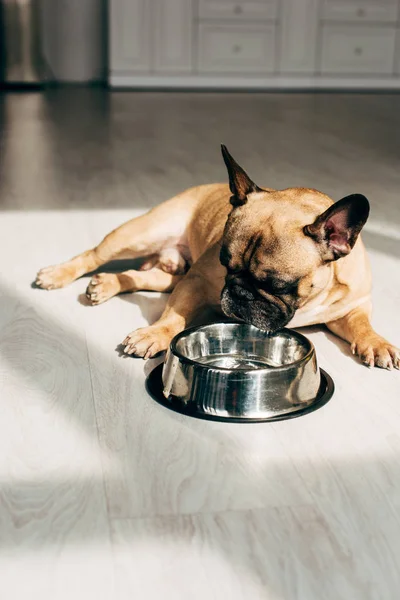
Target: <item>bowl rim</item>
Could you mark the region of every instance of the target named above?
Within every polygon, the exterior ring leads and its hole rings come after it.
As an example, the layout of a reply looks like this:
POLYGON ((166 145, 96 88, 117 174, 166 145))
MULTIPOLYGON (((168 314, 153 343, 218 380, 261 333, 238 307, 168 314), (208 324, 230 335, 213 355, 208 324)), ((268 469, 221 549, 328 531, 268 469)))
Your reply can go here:
MULTIPOLYGON (((177 334, 172 340, 169 348, 171 353, 182 362, 196 367, 213 371, 232 372, 232 368, 225 367, 210 366, 187 357, 178 350, 176 346, 180 339, 200 330, 216 325, 237 326, 245 326, 257 329, 254 325, 244 322, 233 322, 215 321, 206 324, 190 327, 177 334)), ((286 332, 291 336, 305 342, 309 345, 309 349, 303 357, 287 364, 272 368, 268 366, 262 367, 255 369, 245 369, 235 370, 236 373, 242 373, 277 372, 290 369, 301 363, 308 362, 313 354, 315 357, 315 348, 313 342, 302 334, 292 329, 284 327, 275 333, 286 332)))

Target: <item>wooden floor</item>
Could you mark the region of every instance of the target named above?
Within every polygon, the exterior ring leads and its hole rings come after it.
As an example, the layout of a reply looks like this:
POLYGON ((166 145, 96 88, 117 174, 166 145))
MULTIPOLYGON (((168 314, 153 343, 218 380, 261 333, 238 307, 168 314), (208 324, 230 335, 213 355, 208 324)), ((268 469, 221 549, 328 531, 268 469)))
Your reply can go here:
POLYGON ((323 409, 299 419, 272 424, 239 425, 204 422, 182 417, 159 406, 145 393, 145 377, 155 364, 119 356, 118 345, 130 330, 158 318, 166 297, 151 293, 122 296, 98 307, 86 307, 82 296, 88 280, 81 280, 62 291, 46 292, 30 287, 37 270, 91 246, 113 227, 189 185, 226 178, 217 145, 224 141, 259 184, 279 187, 302 185, 318 187, 337 198, 358 191, 371 198, 372 215, 364 237, 370 251, 374 277, 375 325, 383 335, 400 345, 400 244, 399 95, 138 94, 83 90, 53 91, 46 96, 18 94, 0 97, 0 596, 6 600, 126 600, 205 600, 398 600, 400 585, 400 373, 365 369, 350 355, 349 348, 317 327, 304 331, 315 342, 319 363, 335 379, 336 395, 323 409))

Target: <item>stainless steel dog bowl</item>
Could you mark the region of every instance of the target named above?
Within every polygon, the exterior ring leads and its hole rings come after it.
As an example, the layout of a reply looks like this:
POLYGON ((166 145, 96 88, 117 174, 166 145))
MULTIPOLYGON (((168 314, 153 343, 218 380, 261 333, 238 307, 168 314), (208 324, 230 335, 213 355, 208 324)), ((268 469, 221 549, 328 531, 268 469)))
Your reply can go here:
POLYGON ((198 417, 238 421, 263 421, 294 417, 319 407, 333 395, 333 383, 329 376, 318 368, 314 346, 307 338, 295 331, 284 329, 272 336, 250 325, 241 323, 216 323, 186 330, 174 338, 167 353, 165 363, 151 374, 148 383, 148 390, 162 403, 180 412, 198 417))

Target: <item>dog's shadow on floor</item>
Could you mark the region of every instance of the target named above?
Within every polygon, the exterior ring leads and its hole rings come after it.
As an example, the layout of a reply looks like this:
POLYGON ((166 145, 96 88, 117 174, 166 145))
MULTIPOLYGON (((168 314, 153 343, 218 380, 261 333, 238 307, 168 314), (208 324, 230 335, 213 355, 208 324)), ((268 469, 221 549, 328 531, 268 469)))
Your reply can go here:
MULTIPOLYGON (((139 270, 141 266, 146 259, 142 257, 141 259, 129 260, 115 260, 105 264, 97 269, 86 274, 79 279, 86 282, 86 288, 89 283, 92 276, 101 273, 121 273, 128 270, 139 270)), ((87 298, 85 292, 78 295, 78 301, 81 305, 91 307, 92 305, 87 298)), ((132 299, 133 297, 137 298, 137 294, 129 293, 119 294, 118 297, 129 301, 135 304, 139 303, 132 299)), ((144 318, 147 319, 146 306, 140 306, 144 318)), ((148 318, 152 318, 150 314, 148 318)))
POLYGON ((338 348, 342 354, 351 359, 357 364, 361 365, 360 359, 357 355, 353 355, 351 351, 350 344, 329 331, 325 324, 306 327, 296 329, 302 334, 308 337, 313 334, 319 333, 325 335, 323 336, 338 348))
MULTIPOLYGON (((164 309, 167 302, 168 294, 163 294, 156 292, 138 292, 132 293, 122 294, 118 296, 119 299, 129 303, 138 307, 145 322, 142 326, 150 325, 159 319, 164 309)), ((125 354, 123 344, 119 344, 116 348, 116 351, 121 358, 138 358, 133 356, 125 354)), ((156 356, 158 357, 163 356, 163 352, 156 356)), ((152 369, 154 366, 153 361, 149 361, 152 363, 152 369)), ((146 365, 150 362, 147 360, 146 365)))

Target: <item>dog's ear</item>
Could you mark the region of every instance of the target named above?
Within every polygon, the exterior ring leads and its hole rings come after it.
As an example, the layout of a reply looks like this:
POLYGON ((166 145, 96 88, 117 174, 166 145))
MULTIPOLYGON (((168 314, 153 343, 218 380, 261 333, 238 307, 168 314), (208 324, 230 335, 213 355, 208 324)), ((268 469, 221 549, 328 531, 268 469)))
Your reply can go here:
POLYGON ((233 194, 230 200, 232 205, 235 207, 243 205, 247 202, 247 197, 251 192, 262 191, 248 176, 244 170, 239 166, 230 154, 225 146, 221 144, 221 149, 223 158, 228 171, 229 179, 229 184, 232 195, 233 194))
POLYGON ((346 197, 335 203, 319 216, 314 223, 307 225, 304 229, 304 233, 312 238, 319 244, 324 261, 336 260, 344 256, 348 255, 356 243, 358 236, 368 217, 370 208, 369 203, 366 197, 360 194, 354 194, 346 197))

